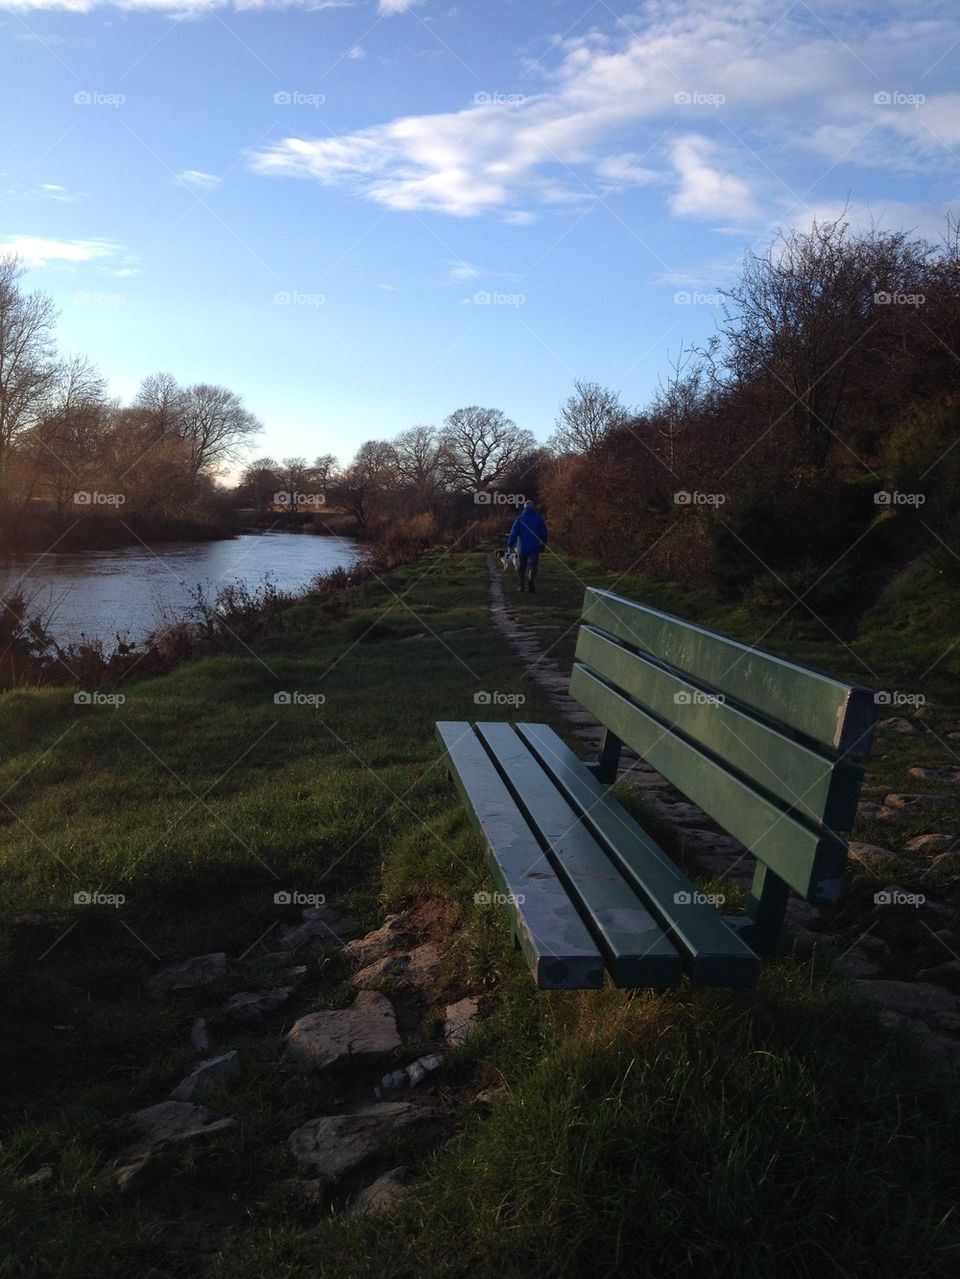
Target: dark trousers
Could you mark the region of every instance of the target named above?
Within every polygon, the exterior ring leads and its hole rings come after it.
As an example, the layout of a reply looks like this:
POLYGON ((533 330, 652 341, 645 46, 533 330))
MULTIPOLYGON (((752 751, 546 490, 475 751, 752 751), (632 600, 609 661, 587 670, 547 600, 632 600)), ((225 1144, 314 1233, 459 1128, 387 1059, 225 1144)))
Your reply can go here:
POLYGON ((537 573, 539 557, 539 552, 528 553, 518 552, 518 574, 521 591, 529 584, 532 589, 537 573))

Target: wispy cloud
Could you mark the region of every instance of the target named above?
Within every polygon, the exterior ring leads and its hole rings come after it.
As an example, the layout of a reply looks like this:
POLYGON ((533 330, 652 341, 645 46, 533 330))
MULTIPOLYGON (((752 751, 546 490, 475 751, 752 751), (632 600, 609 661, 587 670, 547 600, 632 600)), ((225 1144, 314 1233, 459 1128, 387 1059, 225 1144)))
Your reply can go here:
MULTIPOLYGON (((290 136, 254 151, 250 163, 259 174, 303 178, 348 189, 387 208, 471 217, 491 212, 521 225, 531 210, 577 205, 638 186, 660 187, 675 217, 763 221, 763 212, 803 202, 780 175, 789 163, 808 164, 814 150, 835 160, 875 125, 883 144, 859 154, 893 171, 903 164, 944 165, 960 131, 957 95, 927 93, 929 101, 919 110, 879 105, 874 96, 888 84, 894 88, 904 65, 932 66, 960 35, 960 26, 948 5, 932 0, 923 12, 882 0, 869 12, 832 0, 772 12, 765 0, 676 0, 667 6, 646 5, 632 19, 601 31, 551 41, 541 61, 529 61, 518 83, 481 93, 461 110, 399 117, 332 137, 290 136)), ((380 12, 396 13, 410 7, 402 0, 380 0, 380 12)))
MULTIPOLYGON (((81 14, 104 8, 112 8, 128 12, 156 12, 179 17, 198 17, 215 10, 226 9, 240 12, 302 8, 314 11, 354 6, 359 0, 0 0, 0 10, 17 12, 52 11, 58 10, 81 14)), ((60 37, 26 35, 16 37, 22 39, 35 39, 45 44, 66 42, 60 37)))
POLYGON ((0 253, 12 253, 23 260, 27 266, 50 266, 54 265, 77 266, 87 262, 105 263, 110 275, 128 276, 139 275, 138 260, 120 244, 108 239, 51 239, 41 235, 9 235, 0 241, 0 253))
POLYGON ((378 9, 380 14, 384 16, 392 16, 404 13, 423 4, 426 0, 379 0, 378 9))
POLYGON ((213 190, 221 184, 222 179, 217 175, 197 170, 189 169, 177 173, 172 180, 174 184, 192 190, 205 192, 213 190))

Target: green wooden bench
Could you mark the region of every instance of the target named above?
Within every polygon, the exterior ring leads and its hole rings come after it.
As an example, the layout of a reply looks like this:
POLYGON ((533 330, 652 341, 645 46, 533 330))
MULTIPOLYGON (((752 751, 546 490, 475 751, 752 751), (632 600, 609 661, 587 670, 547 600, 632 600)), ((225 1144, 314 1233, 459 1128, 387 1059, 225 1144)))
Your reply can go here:
POLYGON ((545 724, 439 722, 436 729, 449 771, 485 846, 497 892, 539 987, 563 989, 598 988, 607 969, 617 986, 662 988, 678 984, 684 971, 698 985, 750 988, 757 982, 760 956, 776 948, 791 890, 813 904, 836 902, 848 851, 841 833, 852 829, 863 772, 859 762, 869 752, 876 716, 874 695, 612 593, 587 589, 569 691, 606 728, 598 761, 586 765, 545 724), (630 748, 750 851, 757 861, 745 916, 722 915, 605 788, 616 779, 622 746, 630 748))

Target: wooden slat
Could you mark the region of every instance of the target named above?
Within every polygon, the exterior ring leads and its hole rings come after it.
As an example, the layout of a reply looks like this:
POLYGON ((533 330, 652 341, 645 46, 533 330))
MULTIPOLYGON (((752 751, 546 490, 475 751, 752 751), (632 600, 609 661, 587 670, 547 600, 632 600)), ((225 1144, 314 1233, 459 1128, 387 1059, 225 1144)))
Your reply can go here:
POLYGON ((714 905, 697 901, 697 887, 677 868, 670 858, 610 794, 548 725, 520 723, 516 729, 562 793, 606 848, 612 863, 637 890, 680 951, 685 969, 696 984, 748 988, 755 986, 760 970, 760 960, 719 914, 714 905))
POLYGON ((815 823, 822 822, 835 832, 852 830, 863 769, 847 761, 836 761, 810 749, 725 701, 705 701, 703 691, 695 684, 624 647, 613 638, 588 626, 581 626, 575 656, 609 682, 615 685, 767 792, 815 823))
POLYGON ((848 685, 666 614, 603 590, 587 588, 582 620, 650 654, 655 658, 762 715, 840 753, 860 757, 868 755, 877 713, 871 689, 848 685))
POLYGON ((538 987, 557 989, 596 989, 603 985, 603 960, 596 945, 477 736, 468 723, 439 722, 436 730, 452 777, 470 817, 484 841, 488 863, 498 891, 505 896, 504 906, 538 987))
POLYGON ((825 831, 818 833, 806 827, 712 760, 703 751, 671 732, 668 726, 656 719, 578 663, 571 678, 570 693, 622 740, 793 888, 811 902, 826 903, 837 901, 846 855, 845 845, 834 835, 825 831))
POLYGON ((682 969, 677 951, 651 913, 627 883, 512 726, 504 722, 477 723, 477 731, 528 821, 548 848, 550 859, 571 898, 579 905, 581 915, 598 942, 610 973, 618 986, 662 988, 679 983, 682 969))

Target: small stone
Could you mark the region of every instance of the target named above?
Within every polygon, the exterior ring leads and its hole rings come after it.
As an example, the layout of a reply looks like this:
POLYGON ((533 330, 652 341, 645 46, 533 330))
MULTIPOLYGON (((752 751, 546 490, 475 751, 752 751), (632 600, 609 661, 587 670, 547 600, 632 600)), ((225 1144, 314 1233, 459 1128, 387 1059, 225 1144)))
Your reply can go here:
POLYGON ((884 847, 858 841, 849 841, 848 850, 850 857, 867 867, 872 867, 881 862, 894 858, 896 854, 884 847))
POLYGON ((918 836, 908 841, 904 846, 905 851, 914 852, 939 852, 948 848, 956 842, 956 837, 945 833, 932 833, 918 836))
POLYGON ((53 1178, 53 1170, 52 1166, 48 1164, 44 1164, 31 1174, 18 1178, 16 1182, 17 1186, 21 1188, 35 1188, 48 1184, 53 1178))
POLYGON ((957 797, 932 794, 891 793, 887 795, 884 801, 885 806, 900 810, 911 811, 919 811, 937 808, 955 807, 960 801, 957 797))
POLYGON ((881 955, 888 955, 890 952, 890 946, 885 940, 872 934, 864 935, 860 940, 859 945, 865 949, 881 955))
POLYGON ((226 953, 218 952, 189 958, 163 967, 146 982, 146 989, 152 997, 159 997, 171 991, 187 989, 214 981, 223 976, 227 967, 226 953))
POLYGON ((280 976, 286 982, 292 985, 296 985, 304 979, 308 971, 307 965, 300 965, 282 970, 280 976))
POLYGON ((389 1056, 402 1045, 391 1003, 383 994, 375 991, 361 991, 350 1008, 317 1012, 301 1018, 295 1023, 286 1038, 288 1051, 320 1070, 377 1061, 389 1056))
POLYGON ((837 963, 849 976, 856 978, 866 978, 875 976, 882 969, 858 947, 854 947, 838 958, 837 963))
POLYGON ((222 1117, 208 1107, 174 1100, 170 1100, 143 1109, 133 1114, 133 1120, 149 1145, 167 1142, 179 1142, 222 1131, 235 1126, 237 1120, 222 1117))
POLYGON ((399 1166, 384 1173, 373 1182, 358 1193, 353 1206, 355 1212, 365 1214, 374 1214, 388 1211, 411 1194, 411 1187, 405 1185, 409 1170, 404 1166, 399 1166))
POLYGON ((960 851, 950 851, 941 853, 932 859, 930 865, 930 870, 936 872, 945 873, 951 873, 960 871, 960 851))
POLYGON ((900 1013, 887 1009, 880 1012, 880 1020, 891 1030, 904 1029, 917 1036, 932 1055, 949 1065, 960 1066, 960 1042, 936 1033, 923 1022, 900 1013))
POLYGON ((288 1139, 288 1148, 296 1160, 312 1167, 322 1178, 334 1179, 355 1168, 379 1150, 385 1139, 393 1133, 412 1124, 429 1118, 429 1112, 405 1102, 382 1102, 368 1105, 353 1113, 313 1119, 295 1130, 288 1139))
POLYGON ((190 1033, 190 1041, 192 1046, 200 1051, 209 1051, 213 1046, 212 1034, 208 1020, 204 1018, 198 1018, 193 1023, 190 1033))
POLYGON ((447 1006, 445 1011, 444 1038, 449 1046, 456 1047, 462 1045, 475 1029, 477 1020, 479 1001, 477 997, 469 996, 447 1006))
POLYGON ((222 1007, 226 1016, 235 1021, 258 1021, 277 1010, 289 999, 292 992, 292 987, 280 987, 268 991, 256 992, 240 992, 230 997, 222 1007))
POLYGON ((507 1094, 506 1086, 500 1085, 482 1090, 476 1094, 474 1100, 477 1105, 486 1108, 492 1108, 498 1100, 507 1094))
POLYGON ((380 1086, 383 1091, 391 1091, 406 1086, 409 1082, 409 1078, 405 1069, 400 1069, 386 1074, 382 1077, 380 1086))
POLYGON ((871 820, 890 821, 900 816, 899 811, 895 808, 869 801, 861 801, 858 806, 856 816, 858 822, 871 820))
POLYGON ((431 1054, 420 1058, 406 1067, 406 1072, 411 1088, 417 1087, 427 1076, 440 1068, 443 1064, 444 1059, 441 1054, 431 1054))
POLYGON ((913 766, 908 769, 908 774, 913 777, 924 780, 929 779, 950 782, 960 782, 960 770, 954 765, 926 765, 924 766, 913 766))
POLYGON ((235 1049, 220 1056, 201 1061, 187 1077, 171 1092, 171 1097, 183 1101, 190 1101, 197 1089, 223 1076, 235 1073, 239 1070, 239 1054, 235 1049))
POLYGON ((878 721, 876 729, 905 735, 914 734, 918 731, 915 725, 908 720, 902 717, 891 717, 878 721))

